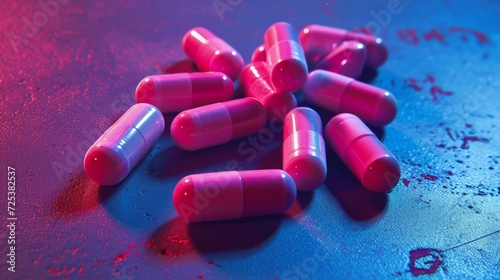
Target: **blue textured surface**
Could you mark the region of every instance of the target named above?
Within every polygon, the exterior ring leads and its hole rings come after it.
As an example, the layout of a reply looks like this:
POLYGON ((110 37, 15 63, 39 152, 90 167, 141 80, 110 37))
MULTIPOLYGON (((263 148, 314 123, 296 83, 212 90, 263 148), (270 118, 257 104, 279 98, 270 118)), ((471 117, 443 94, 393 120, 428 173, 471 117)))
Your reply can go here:
MULTIPOLYGON (((0 231, 1 279, 76 278, 119 279, 154 279, 163 278, 196 279, 243 278, 266 279, 407 278, 429 274, 440 278, 500 278, 500 122, 500 54, 498 50, 500 6, 497 1, 402 1, 392 14, 388 12, 391 1, 252 1, 128 1, 112 4, 99 1, 68 1, 47 12, 35 1, 18 1, 14 4, 0 3, 0 121, 1 175, 0 219, 7 223, 7 166, 15 167, 17 184, 16 273, 7 272, 6 255, 8 251, 6 226, 0 231), (392 91, 398 100, 400 110, 395 121, 377 132, 385 144, 402 162, 402 180, 390 194, 373 194, 366 191, 328 149, 329 174, 326 184, 311 194, 299 194, 297 202, 289 212, 283 215, 223 222, 187 225, 179 219, 171 202, 173 187, 184 176, 194 173, 232 169, 281 168, 281 131, 273 131, 270 143, 257 139, 257 146, 246 138, 195 153, 184 152, 175 147, 167 131, 124 182, 114 187, 100 187, 91 182, 82 170, 83 155, 97 137, 132 104, 135 86, 144 76, 178 68, 168 66, 184 58, 180 43, 185 31, 196 26, 207 27, 238 49, 248 62, 253 49, 261 43, 265 28, 277 21, 288 21, 299 29, 312 23, 348 28, 370 27, 386 40, 390 53, 389 61, 375 73, 364 73, 363 80, 392 91), (217 4, 226 3, 227 10, 216 11, 217 4)), ((332 116, 320 111, 324 122, 332 116)), ((174 115, 166 115, 168 124, 174 115)))

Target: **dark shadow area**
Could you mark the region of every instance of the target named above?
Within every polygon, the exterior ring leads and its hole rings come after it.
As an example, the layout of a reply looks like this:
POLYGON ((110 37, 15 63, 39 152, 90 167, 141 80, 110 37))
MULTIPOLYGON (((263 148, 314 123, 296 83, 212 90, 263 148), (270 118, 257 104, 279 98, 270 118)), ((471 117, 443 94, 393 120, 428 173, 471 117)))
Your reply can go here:
POLYGON ((190 223, 188 226, 188 232, 193 244, 198 251, 206 253, 213 252, 222 252, 227 251, 242 250, 261 247, 277 230, 282 221, 286 216, 282 214, 278 215, 273 215, 258 217, 252 217, 235 220, 200 223, 190 223))
POLYGON ((292 207, 285 213, 291 217, 294 217, 300 214, 309 206, 312 201, 314 194, 314 192, 299 192, 301 191, 297 192, 297 196, 296 200, 292 206, 292 207))
POLYGON ((375 79, 378 75, 378 70, 376 69, 369 68, 365 67, 363 70, 361 75, 357 80, 362 82, 364 83, 371 84, 375 79))
POLYGON ((365 189, 352 173, 336 156, 331 150, 327 150, 328 166, 328 173, 325 184, 328 189, 333 195, 350 218, 357 221, 366 221, 375 219, 381 216, 386 208, 388 200, 388 197, 386 193, 374 193, 365 189))
MULTIPOLYGON (((258 169, 282 169, 282 144, 281 146, 282 141, 282 137, 281 136, 278 140, 273 140, 281 142, 274 147, 273 147, 265 151, 259 153, 259 156, 257 157, 258 163, 258 169)), ((268 145, 275 145, 275 143, 271 143, 268 145)))
POLYGON ((107 200, 112 194, 113 187, 102 187, 90 180, 84 171, 82 170, 75 179, 69 179, 70 183, 58 194, 54 202, 52 215, 56 218, 69 218, 73 216, 82 214, 91 210, 99 206, 101 202, 107 200))
POLYGON ((368 126, 370 130, 374 133, 381 142, 384 140, 385 136, 385 128, 383 127, 368 126))
POLYGON ((188 58, 184 58, 167 65, 160 65, 159 67, 158 74, 167 74, 182 73, 186 73, 199 72, 198 68, 195 63, 195 62, 188 58))

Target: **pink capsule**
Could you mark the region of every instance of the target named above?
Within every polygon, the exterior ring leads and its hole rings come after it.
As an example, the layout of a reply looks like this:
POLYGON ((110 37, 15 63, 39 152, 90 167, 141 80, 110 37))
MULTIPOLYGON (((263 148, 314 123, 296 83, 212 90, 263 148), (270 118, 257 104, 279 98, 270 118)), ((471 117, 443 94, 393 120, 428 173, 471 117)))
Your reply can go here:
POLYGON ((247 96, 255 98, 261 102, 267 110, 269 119, 272 120, 282 121, 284 117, 289 111, 297 106, 297 101, 293 94, 288 92, 282 93, 276 92, 271 82, 267 65, 265 62, 253 62, 244 67, 240 75, 239 83, 245 92, 247 96))
POLYGON ((145 155, 163 132, 165 124, 163 116, 159 110, 153 106, 144 103, 134 105, 128 110, 110 127, 103 134, 89 149, 84 158, 84 169, 89 178, 100 185, 115 185, 122 181, 145 155))
POLYGON ((332 50, 329 54, 318 63, 316 69, 320 69, 329 71, 349 77, 356 79, 360 76, 362 72, 365 65, 367 55, 365 46, 363 44, 356 41, 344 41, 339 45, 332 50))
POLYGON ((179 147, 185 150, 192 151, 225 143, 235 139, 254 134, 264 127, 267 121, 267 112, 261 103, 255 99, 247 97, 245 98, 207 105, 187 110, 182 112, 175 117, 170 128, 172 138, 179 147))
POLYGON ((182 41, 182 47, 187 56, 194 60, 201 71, 207 71, 222 72, 226 74, 233 80, 237 78, 244 65, 244 62, 242 57, 234 48, 205 28, 201 27, 196 27, 187 32, 182 41))
POLYGON ((397 113, 397 102, 393 95, 388 91, 352 79, 338 74, 323 70, 315 70, 309 74, 306 84, 303 89, 305 98, 311 103, 320 107, 331 111, 335 113, 351 113, 356 115, 366 123, 377 126, 383 126, 389 124, 395 117, 397 113))
POLYGON ((200 174, 187 176, 180 180, 173 191, 173 204, 183 219, 189 222, 195 222, 234 219, 251 216, 257 216, 282 213, 286 212, 293 204, 296 198, 296 186, 291 177, 283 170, 268 170, 239 171, 230 171, 200 174))
POLYGON ((299 35, 299 40, 305 53, 307 60, 312 63, 316 63, 332 50, 332 45, 337 45, 341 42, 349 40, 354 40, 363 43, 367 49, 367 55, 366 66, 372 68, 376 68, 382 65, 387 60, 388 54, 387 48, 380 38, 362 33, 350 32, 346 30, 337 28, 319 25, 309 25, 302 30, 299 35))
POLYGON ((148 103, 154 105, 163 113, 180 112, 187 109, 229 100, 233 97, 234 87, 232 80, 227 77, 224 73, 216 72, 205 72, 201 73, 186 73, 159 75, 148 76, 139 83, 136 89, 136 99, 137 103, 148 103))
POLYGON ((348 113, 344 113, 336 116, 329 121, 325 130, 325 136, 326 140, 335 152, 346 165, 354 174, 363 185, 367 189, 374 192, 387 192, 394 188, 399 181, 401 172, 399 162, 391 152, 385 147, 368 127, 356 116, 348 113))
POLYGON ((301 89, 307 79, 308 70, 303 50, 298 41, 297 34, 293 27, 289 24, 284 22, 279 22, 270 26, 266 31, 264 37, 264 43, 271 79, 274 86, 278 92, 293 92, 301 89))
POLYGON ((318 114, 312 109, 305 107, 299 107, 290 111, 285 118, 284 124, 283 159, 283 170, 287 172, 294 180, 299 191, 311 191, 317 189, 324 183, 327 174, 327 170, 324 140, 322 136, 322 123, 318 114))
POLYGON ((260 45, 260 46, 256 48, 251 57, 251 62, 257 62, 259 61, 266 62, 267 57, 264 45, 260 45))

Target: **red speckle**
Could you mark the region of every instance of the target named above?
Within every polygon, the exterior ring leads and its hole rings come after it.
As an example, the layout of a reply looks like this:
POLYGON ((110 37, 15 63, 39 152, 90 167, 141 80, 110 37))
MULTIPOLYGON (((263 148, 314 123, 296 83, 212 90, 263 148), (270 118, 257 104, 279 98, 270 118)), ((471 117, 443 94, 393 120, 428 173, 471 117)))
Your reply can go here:
POLYGON ((442 126, 446 125, 445 124, 444 122, 441 122, 437 125, 442 126))
POLYGON ((212 265, 216 264, 212 261, 207 261, 207 264, 212 265))
POLYGON ((127 259, 128 255, 127 256, 127 252, 123 252, 113 258, 112 261, 114 263, 118 263, 123 261, 127 259))
POLYGON ((466 123, 465 125, 467 128, 471 128, 474 126, 471 124, 466 123))
POLYGON ((485 138, 481 138, 474 136, 466 136, 462 139, 463 141, 463 142, 461 146, 462 149, 467 149, 468 147, 468 143, 471 142, 476 142, 489 143, 489 140, 485 138))
POLYGON ((100 265, 101 265, 105 262, 104 261, 100 259, 96 261, 98 262, 97 263, 100 265))
POLYGON ((446 131, 450 139, 454 141, 455 140, 452 133, 450 128, 446 128, 446 131))
POLYGON ((422 177, 427 180, 434 181, 435 181, 439 178, 438 177, 433 175, 427 174, 421 174, 421 178, 422 177))
POLYGON ((426 77, 427 78, 423 80, 424 83, 428 82, 430 83, 434 83, 436 79, 435 78, 435 77, 429 74, 427 74, 426 77))
POLYGON ((359 27, 352 30, 355 32, 356 32, 364 34, 373 36, 374 34, 372 30, 370 28, 366 27, 359 27))
POLYGON ((197 278, 200 279, 204 279, 204 276, 202 275, 198 275, 197 278))
POLYGON ((47 271, 53 275, 55 276, 59 276, 64 274, 65 273, 66 273, 67 266, 63 266, 62 269, 59 270, 53 267, 48 268, 47 271))
POLYGON ((452 27, 448 30, 452 33, 461 33, 462 35, 461 37, 462 41, 467 42, 469 38, 465 35, 468 34, 475 36, 478 41, 479 44, 485 44, 490 42, 489 38, 483 33, 475 30, 459 27, 452 27))
POLYGON ((334 1, 322 0, 321 1, 321 10, 326 14, 330 16, 335 16, 335 14, 333 12, 333 6, 335 5, 334 1))
POLYGON ((403 179, 402 180, 402 181, 406 188, 407 187, 408 187, 410 183, 411 182, 407 179, 405 178, 403 179))
POLYGON ((422 91, 422 86, 421 88, 418 84, 418 81, 416 79, 412 78, 407 78, 409 79, 405 79, 405 81, 407 85, 407 86, 412 88, 418 92, 422 91))
POLYGON ((427 275, 433 274, 443 263, 441 259, 442 255, 441 254, 442 251, 435 249, 418 249, 410 251, 410 257, 409 255, 410 262, 409 266, 410 270, 414 276, 427 275))
POLYGON ((431 30, 423 34, 425 40, 429 41, 433 39, 438 40, 441 44, 445 45, 446 44, 444 41, 444 35, 436 30, 437 29, 431 29, 431 30))
POLYGON ((450 176, 454 175, 453 174, 453 172, 451 171, 447 171, 447 174, 450 176))
POLYGON ((446 147, 445 144, 442 143, 437 146, 437 147, 441 148, 445 148, 446 147))
POLYGON ((430 90, 431 96, 432 94, 432 100, 434 101, 438 101, 437 94, 440 94, 446 96, 450 96, 454 93, 450 91, 445 91, 440 88, 441 87, 436 86, 432 86, 430 90))
POLYGON ((398 37, 404 42, 408 44, 415 45, 419 44, 419 39, 414 29, 401 29, 397 31, 397 33, 398 37))
POLYGON ((78 276, 81 277, 83 276, 83 267, 84 266, 80 265, 78 271, 78 276))

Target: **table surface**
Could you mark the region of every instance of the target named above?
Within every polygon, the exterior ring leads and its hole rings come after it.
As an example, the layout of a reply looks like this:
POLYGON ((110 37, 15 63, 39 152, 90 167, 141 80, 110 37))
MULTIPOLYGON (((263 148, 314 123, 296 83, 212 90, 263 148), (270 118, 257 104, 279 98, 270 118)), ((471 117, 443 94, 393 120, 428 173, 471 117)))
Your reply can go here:
MULTIPOLYGON (((0 233, 1 262, 0 279, 88 278, 107 279, 156 279, 161 278, 198 279, 238 278, 271 279, 408 278, 428 275, 440 278, 500 278, 500 135, 499 28, 500 4, 495 0, 471 1, 286 1, 285 5, 267 1, 232 0, 200 1, 146 1, 128 0, 113 4, 102 1, 61 1, 0 3, 0 83, 1 217, 4 227, 0 233), (387 42, 391 58, 377 71, 366 71, 361 80, 392 91, 399 103, 399 112, 394 122, 376 133, 401 162, 402 177, 395 189, 386 195, 367 192, 328 148, 328 177, 324 185, 312 193, 299 193, 297 201, 286 214, 238 220, 188 225, 180 219, 171 202, 173 187, 185 175, 231 169, 281 168, 281 132, 273 131, 270 143, 251 147, 247 138, 197 152, 185 152, 175 146, 167 130, 146 156, 120 185, 101 188, 86 177, 82 164, 84 153, 103 131, 134 103, 134 89, 142 78, 151 74, 194 70, 182 52, 180 43, 185 31, 196 26, 207 27, 234 46, 248 62, 255 47, 261 43, 265 29, 276 21, 288 21, 298 29, 313 23, 347 28, 369 28, 387 42), (8 167, 14 168, 16 184, 15 226, 16 256, 15 273, 9 272, 6 254, 10 253, 7 204, 8 167), (247 145, 246 153, 237 150, 240 145, 247 145)), ((333 116, 329 113, 319 110, 324 122, 333 116)), ((175 115, 168 114, 164 116, 168 125, 175 115)), ((310 107, 297 92, 301 105, 310 107)))

